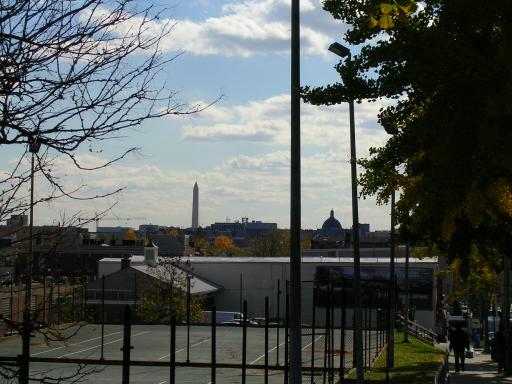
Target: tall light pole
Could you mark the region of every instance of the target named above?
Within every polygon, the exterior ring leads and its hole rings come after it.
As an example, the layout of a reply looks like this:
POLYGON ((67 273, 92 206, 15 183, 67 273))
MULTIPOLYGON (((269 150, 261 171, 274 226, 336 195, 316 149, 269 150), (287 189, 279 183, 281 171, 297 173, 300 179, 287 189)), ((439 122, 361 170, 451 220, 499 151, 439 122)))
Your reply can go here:
POLYGON ((34 197, 34 190, 35 156, 40 148, 41 144, 37 135, 32 135, 29 139, 29 151, 31 154, 31 182, 30 193, 29 226, 29 243, 28 256, 26 260, 25 272, 25 307, 23 313, 22 351, 22 357, 20 366, 19 379, 19 384, 28 384, 29 380, 30 337, 31 329, 32 327, 30 305, 31 307, 31 290, 32 274, 33 252, 33 219, 34 197))
POLYGON ((408 343, 409 341, 408 335, 409 329, 409 306, 410 302, 409 295, 410 297, 409 290, 410 290, 409 283, 409 261, 410 253, 409 244, 407 243, 405 247, 405 290, 406 294, 405 301, 405 310, 404 333, 404 338, 403 342, 408 343))
POLYGON ((388 314, 389 314, 388 345, 388 363, 389 367, 394 367, 394 329, 396 306, 396 282, 395 259, 395 197, 396 193, 393 189, 391 196, 391 212, 390 216, 391 221, 390 234, 390 306, 388 314))
MULTIPOLYGON (((356 157, 355 127, 354 110, 354 101, 349 88, 349 111, 350 125, 351 175, 352 197, 352 216, 353 220, 352 231, 353 256, 354 268, 353 286, 354 308, 354 335, 355 341, 354 346, 355 350, 354 353, 357 383, 363 383, 364 379, 362 319, 362 299, 360 277, 360 253, 359 230, 358 205, 356 157)), ((351 51, 346 47, 336 42, 329 45, 329 50, 341 58, 347 57, 348 62, 352 61, 351 51)))
POLYGON ((302 315, 301 288, 301 255, 300 242, 301 220, 301 203, 300 136, 300 37, 299 0, 292 0, 291 9, 291 165, 290 198, 290 296, 289 311, 290 350, 289 358, 290 366, 290 384, 300 384, 302 380, 302 366, 301 319, 302 315))

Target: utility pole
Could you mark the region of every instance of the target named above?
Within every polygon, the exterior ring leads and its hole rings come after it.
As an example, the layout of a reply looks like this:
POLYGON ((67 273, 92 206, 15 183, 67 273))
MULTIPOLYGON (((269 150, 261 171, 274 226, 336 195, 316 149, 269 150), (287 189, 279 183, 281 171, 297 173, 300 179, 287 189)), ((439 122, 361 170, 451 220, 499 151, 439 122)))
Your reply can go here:
POLYGON ((388 358, 388 364, 390 368, 394 367, 394 325, 395 319, 396 297, 396 284, 395 261, 395 191, 393 190, 391 197, 391 220, 390 243, 390 288, 391 286, 390 295, 389 322, 388 358))
POLYGON ((290 384, 302 384, 302 349, 301 318, 302 312, 301 289, 301 255, 300 242, 301 220, 301 182, 300 145, 300 23, 299 0, 292 0, 291 7, 291 172, 290 195, 290 299, 289 307, 290 319, 289 329, 290 333, 290 384))

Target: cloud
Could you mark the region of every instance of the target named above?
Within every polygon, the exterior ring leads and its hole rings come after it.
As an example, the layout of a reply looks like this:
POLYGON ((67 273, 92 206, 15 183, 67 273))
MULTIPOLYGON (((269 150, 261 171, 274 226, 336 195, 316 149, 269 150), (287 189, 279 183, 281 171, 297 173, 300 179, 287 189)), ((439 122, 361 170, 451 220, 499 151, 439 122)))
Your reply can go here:
MULTIPOLYGON (((283 94, 256 101, 222 108, 219 119, 215 118, 216 112, 212 112, 209 119, 189 119, 182 129, 181 134, 182 140, 193 142, 247 142, 262 143, 272 145, 288 145, 290 141, 290 95, 283 94)), ((314 106, 302 103, 301 108, 301 128, 303 145, 309 146, 322 147, 348 148, 348 134, 349 122, 347 105, 329 106, 314 106)), ((387 137, 383 129, 377 126, 377 115, 379 108, 383 106, 385 102, 368 103, 366 102, 355 106, 356 136, 358 144, 362 150, 361 154, 367 154, 368 147, 381 145, 387 137)))
MULTIPOLYGON (((247 0, 236 3, 230 3, 223 5, 219 16, 211 17, 199 21, 190 19, 165 19, 154 22, 147 26, 146 33, 150 35, 159 35, 168 25, 172 26, 172 32, 164 37, 160 47, 165 51, 184 51, 196 55, 219 55, 248 57, 257 54, 287 54, 290 50, 290 37, 291 33, 290 14, 291 0, 247 0)), ((343 33, 345 29, 331 15, 322 9, 321 0, 302 0, 300 13, 301 17, 301 49, 304 54, 319 55, 326 55, 326 47, 332 42, 333 38, 343 33)), ((141 19, 134 19, 119 28, 119 33, 126 33, 133 30, 132 25, 141 19)))

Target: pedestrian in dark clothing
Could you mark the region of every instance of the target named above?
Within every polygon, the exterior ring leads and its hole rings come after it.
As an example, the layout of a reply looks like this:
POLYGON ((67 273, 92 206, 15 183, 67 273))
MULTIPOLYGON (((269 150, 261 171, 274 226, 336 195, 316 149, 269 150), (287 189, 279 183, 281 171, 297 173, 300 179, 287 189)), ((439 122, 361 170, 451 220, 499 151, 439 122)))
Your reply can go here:
POLYGON ((499 329, 494 335, 493 345, 494 353, 496 360, 498 364, 498 373, 502 372, 505 355, 506 343, 506 339, 503 325, 501 323, 499 329))
POLYGON ((465 349, 470 350, 468 334, 462 329, 460 324, 456 324, 456 328, 451 334, 449 347, 451 352, 453 349, 455 360, 455 369, 458 373, 460 369, 465 370, 465 364, 464 366, 465 358, 465 349))

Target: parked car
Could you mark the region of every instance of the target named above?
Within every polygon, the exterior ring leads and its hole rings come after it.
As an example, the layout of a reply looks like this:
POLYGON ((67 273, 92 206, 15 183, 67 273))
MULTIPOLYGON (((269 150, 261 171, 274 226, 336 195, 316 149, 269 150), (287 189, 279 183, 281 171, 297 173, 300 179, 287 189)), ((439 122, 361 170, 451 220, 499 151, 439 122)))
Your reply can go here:
MULTIPOLYGON (((225 311, 216 311, 216 324, 224 324, 237 322, 241 323, 243 319, 243 314, 239 312, 225 311)), ((211 324, 212 320, 212 311, 203 311, 203 322, 206 324, 211 324)))
MULTIPOLYGON (((248 320, 252 322, 256 325, 263 326, 265 326, 265 318, 263 317, 253 317, 248 320)), ((271 327, 275 327, 278 325, 282 325, 282 321, 279 319, 275 317, 268 319, 268 325, 271 327)))

